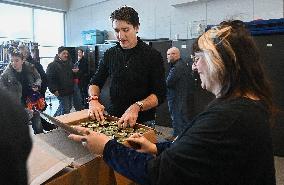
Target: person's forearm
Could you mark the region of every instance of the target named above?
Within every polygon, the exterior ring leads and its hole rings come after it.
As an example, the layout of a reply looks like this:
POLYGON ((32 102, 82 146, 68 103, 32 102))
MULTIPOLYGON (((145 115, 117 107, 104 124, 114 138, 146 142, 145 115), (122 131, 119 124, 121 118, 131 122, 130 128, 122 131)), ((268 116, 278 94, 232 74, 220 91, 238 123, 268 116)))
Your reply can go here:
POLYGON ((88 94, 89 92, 89 96, 99 96, 100 92, 100 88, 98 86, 94 85, 90 85, 89 87, 88 94))
POLYGON ((161 154, 163 151, 171 146, 172 142, 170 142, 166 141, 166 142, 157 143, 156 145, 157 153, 156 154, 157 156, 161 154))
POLYGON ((156 95, 154 94, 150 94, 148 97, 143 100, 142 99, 143 105, 143 111, 145 111, 157 106, 158 106, 158 99, 156 95))
POLYGON ((148 161, 154 159, 154 156, 151 154, 139 152, 131 148, 125 146, 121 144, 114 140, 110 140, 105 146, 103 154, 103 158, 106 163, 116 171, 137 183, 142 185, 149 184, 148 181, 149 176, 147 171, 147 167, 148 161))

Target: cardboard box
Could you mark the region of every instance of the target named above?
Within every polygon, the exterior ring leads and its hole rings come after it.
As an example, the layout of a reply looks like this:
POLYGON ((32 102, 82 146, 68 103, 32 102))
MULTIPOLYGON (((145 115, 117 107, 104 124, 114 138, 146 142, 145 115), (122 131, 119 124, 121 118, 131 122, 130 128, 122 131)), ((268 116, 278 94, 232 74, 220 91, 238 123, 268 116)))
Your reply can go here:
MULTIPOLYGON (((80 179, 85 179, 82 177, 86 177, 90 178, 94 177, 94 179, 99 179, 99 180, 93 182, 95 184, 111 184, 115 181, 115 184, 120 185, 131 185, 135 184, 134 182, 116 172, 115 172, 107 166, 101 157, 96 157, 94 160, 87 164, 87 166, 82 166, 78 171, 72 172, 60 177, 61 180, 59 184, 63 184, 62 183, 64 178, 65 179, 64 181, 69 182, 69 180, 74 178, 74 176, 78 176, 78 172, 80 175, 80 179), (114 174, 115 178, 115 180, 114 181, 110 178, 114 177, 110 174, 114 174), (102 180, 102 179, 108 179, 107 181, 102 180), (89 172, 90 169, 93 172, 89 172), (105 170, 105 173, 101 172, 105 170), (100 179, 103 181, 101 182, 100 183, 100 179)), ((56 117, 58 120, 68 125, 78 125, 82 122, 88 121, 89 120, 88 113, 88 109, 84 110, 67 114, 56 117)), ((141 124, 137 124, 136 127, 140 128, 142 127, 148 129, 143 135, 145 137, 150 141, 153 143, 157 143, 157 138, 154 130, 151 128, 141 124)), ((109 116, 106 118, 110 121, 114 121, 118 120, 118 118, 109 116)), ((86 182, 86 185, 92 185, 92 183, 92 182, 81 180, 81 184, 84 185, 86 182)), ((55 179, 54 181, 49 183, 48 185, 55 185, 59 179, 55 179)), ((128 142, 124 142, 123 144, 129 147, 131 147, 131 146, 128 142)), ((69 185, 73 184, 76 185, 77 181, 75 179, 74 183, 69 184, 67 183, 69 185)))
POLYGON ((28 160, 28 177, 30 185, 48 184, 53 185, 75 185, 79 184, 94 185, 100 184, 101 185, 111 185, 115 184, 114 172, 97 156, 91 153, 80 143, 70 140, 65 130, 59 128, 45 134, 41 134, 33 135, 33 148, 28 160))
POLYGON ((27 163, 28 173, 28 184, 33 185, 37 185, 41 184, 69 165, 73 162, 74 162, 74 158, 71 158, 63 154, 59 151, 52 147, 38 136, 39 135, 36 135, 32 137, 33 143, 33 147, 28 159, 27 163))
POLYGON ((82 166, 76 169, 71 169, 70 171, 66 170, 60 173, 53 178, 46 182, 45 185, 114 185, 116 184, 113 170, 108 167, 101 158, 102 157, 96 157, 96 158, 82 166))

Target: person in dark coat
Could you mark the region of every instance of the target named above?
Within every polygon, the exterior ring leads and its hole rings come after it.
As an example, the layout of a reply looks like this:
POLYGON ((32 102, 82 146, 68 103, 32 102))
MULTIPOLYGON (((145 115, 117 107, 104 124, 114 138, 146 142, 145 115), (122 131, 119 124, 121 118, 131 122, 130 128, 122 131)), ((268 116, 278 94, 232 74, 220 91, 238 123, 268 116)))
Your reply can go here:
MULTIPOLYGON (((13 48, 10 53, 10 60, 11 60, 9 64, 4 71, 0 76, 0 87, 9 91, 14 97, 15 101, 19 102, 25 107, 27 107, 27 101, 29 97, 33 91, 39 91, 41 84, 41 78, 34 65, 27 62, 27 63, 23 61, 23 56, 17 48, 13 48)), ((25 109, 30 115, 31 120, 33 129, 35 134, 43 133, 43 127, 41 122, 39 113, 29 109, 25 109)))
POLYGON ((80 88, 79 87, 79 80, 80 82, 79 75, 79 66, 78 68, 79 64, 78 61, 73 65, 73 69, 72 70, 74 75, 73 76, 74 87, 73 100, 73 105, 76 111, 79 111, 85 108, 83 106, 83 101, 80 88))
POLYGON ((73 104, 72 103, 74 89, 73 76, 73 64, 71 60, 69 60, 69 54, 68 50, 64 47, 59 47, 58 50, 58 55, 56 55, 53 62, 48 65, 46 75, 47 73, 48 83, 48 87, 51 93, 52 93, 56 96, 59 101, 59 106, 57 110, 53 116, 57 116, 69 113, 71 109, 73 104))
POLYGON ((26 163, 32 147, 32 143, 29 131, 28 124, 29 121, 26 112, 19 102, 15 101, 14 97, 13 97, 6 91, 0 88, 0 128, 1 132, 0 137, 0 174, 1 184, 10 185, 28 185, 27 170, 27 165, 26 163))
POLYGON ((84 57, 84 53, 82 49, 79 48, 77 51, 78 59, 76 63, 75 62, 73 70, 74 74, 74 96, 73 94, 74 107, 76 111, 84 109, 89 107, 87 99, 88 97, 88 85, 90 80, 89 77, 89 69, 88 60, 84 57))
POLYGON ((87 100, 88 96, 88 87, 90 80, 90 71, 88 61, 85 57, 84 55, 84 51, 82 49, 78 49, 77 54, 78 52, 78 67, 79 71, 78 72, 79 82, 79 86, 83 102, 84 108, 88 108, 88 104, 87 100))
POLYGON ((41 86, 40 90, 39 90, 42 96, 45 97, 45 93, 47 89, 48 85, 47 76, 44 70, 42 65, 39 62, 32 58, 31 54, 28 47, 24 45, 20 45, 19 47, 20 51, 23 55, 25 63, 26 62, 28 62, 34 65, 36 69, 40 75, 42 82, 41 81, 41 86))
POLYGON ((170 65, 170 70, 166 80, 167 88, 167 96, 169 111, 171 115, 173 130, 173 134, 172 138, 174 138, 181 133, 181 132, 189 121, 190 119, 190 115, 193 110, 190 110, 190 104, 193 104, 193 101, 189 101, 193 99, 193 87, 190 81, 192 81, 191 72, 191 67, 189 63, 180 58, 180 52, 178 48, 174 47, 167 50, 167 58, 170 65))
MULTIPOLYGON (((36 61, 31 55, 31 53, 29 49, 26 45, 20 45, 19 47, 21 54, 22 52, 24 62, 27 62, 31 64, 35 67, 39 74, 41 79, 41 85, 39 90, 40 94, 44 101, 45 105, 43 109, 40 110, 43 111, 45 110, 47 106, 45 98, 45 94, 48 86, 47 76, 42 66, 39 61, 36 61)), ((44 119, 42 118, 40 118, 41 123, 44 130, 49 131, 55 128, 56 128, 56 126, 52 124, 51 124, 44 119)))
POLYGON ((214 94, 216 98, 206 109, 192 120, 174 142, 166 142, 153 144, 140 134, 135 134, 126 140, 141 145, 137 149, 129 148, 101 133, 94 132, 82 127, 76 127, 84 136, 72 134, 68 137, 81 143, 95 154, 102 154, 105 162, 116 171, 141 185, 171 185, 175 184, 198 185, 275 185, 275 175, 274 162, 270 129, 271 124, 270 119, 274 112, 270 85, 262 67, 260 55, 254 41, 249 32, 241 21, 227 21, 207 31, 198 38, 193 46, 194 55, 192 69, 198 72, 201 80, 201 87, 214 94))

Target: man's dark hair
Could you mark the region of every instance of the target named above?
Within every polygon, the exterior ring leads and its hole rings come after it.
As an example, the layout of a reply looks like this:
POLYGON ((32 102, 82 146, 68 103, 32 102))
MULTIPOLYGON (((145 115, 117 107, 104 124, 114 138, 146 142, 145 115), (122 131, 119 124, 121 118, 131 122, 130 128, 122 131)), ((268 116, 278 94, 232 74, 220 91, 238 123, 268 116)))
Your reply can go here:
POLYGON ((58 49, 58 54, 59 54, 65 50, 68 51, 68 49, 66 47, 62 46, 61 45, 58 49))
POLYGON ((115 20, 121 20, 125 21, 130 24, 134 26, 134 27, 138 27, 140 25, 139 21, 139 17, 137 12, 131 7, 125 6, 123 6, 111 13, 110 20, 111 18, 112 22, 115 20))

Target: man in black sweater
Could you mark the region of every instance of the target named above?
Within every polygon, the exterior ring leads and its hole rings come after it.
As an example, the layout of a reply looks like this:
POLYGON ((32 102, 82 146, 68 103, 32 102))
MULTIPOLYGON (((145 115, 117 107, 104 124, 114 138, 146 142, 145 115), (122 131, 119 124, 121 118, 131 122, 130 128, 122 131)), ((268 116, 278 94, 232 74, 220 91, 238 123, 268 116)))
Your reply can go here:
POLYGON ((125 6, 117 10, 116 10, 111 14, 112 26, 119 44, 111 48, 105 52, 104 57, 96 73, 91 80, 91 84, 89 88, 89 115, 98 120, 103 120, 104 107, 98 100, 99 94, 108 76, 110 79, 110 106, 107 111, 112 115, 120 117, 119 125, 125 127, 129 125, 134 126, 137 121, 141 123, 149 124, 153 125, 155 118, 155 107, 162 103, 165 99, 166 89, 162 56, 160 53, 143 42, 137 35, 140 26, 138 14, 133 8, 125 6))

